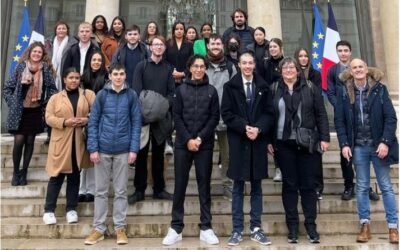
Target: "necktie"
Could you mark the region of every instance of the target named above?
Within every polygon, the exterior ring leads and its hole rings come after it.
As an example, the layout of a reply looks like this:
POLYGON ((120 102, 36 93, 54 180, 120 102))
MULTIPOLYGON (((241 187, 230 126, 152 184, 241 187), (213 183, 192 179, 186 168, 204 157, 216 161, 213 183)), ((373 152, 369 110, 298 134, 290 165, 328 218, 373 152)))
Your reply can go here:
POLYGON ((253 98, 252 93, 251 86, 251 82, 247 82, 245 83, 246 85, 246 102, 251 102, 253 98))

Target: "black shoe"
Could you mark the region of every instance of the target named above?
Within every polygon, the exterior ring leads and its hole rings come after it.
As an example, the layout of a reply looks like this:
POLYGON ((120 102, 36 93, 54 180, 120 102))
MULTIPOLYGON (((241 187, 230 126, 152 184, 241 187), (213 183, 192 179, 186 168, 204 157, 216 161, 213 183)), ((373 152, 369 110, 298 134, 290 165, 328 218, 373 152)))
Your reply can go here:
POLYGON ((287 237, 288 239, 288 243, 290 243, 294 244, 298 243, 298 235, 296 231, 291 231, 293 232, 289 232, 287 237))
POLYGON ((315 229, 311 229, 313 230, 307 230, 308 240, 309 238, 310 243, 316 244, 320 243, 320 237, 318 233, 315 229))
POLYGON ((20 178, 19 173, 13 173, 12 179, 11 181, 11 185, 14 186, 19 186, 20 184, 20 178))
POLYGON ((28 185, 27 184, 27 169, 22 169, 24 170, 21 170, 20 174, 19 185, 24 186, 28 185))
POLYGON ((132 205, 136 203, 137 202, 141 201, 145 199, 144 192, 136 191, 132 194, 132 195, 128 197, 128 203, 132 205))
POLYGON ((153 196, 154 199, 172 200, 173 200, 173 195, 164 190, 158 193, 154 193, 153 196))
POLYGON ((350 188, 345 188, 344 192, 342 193, 341 198, 343 200, 351 200, 354 196, 354 187, 348 187, 350 188))
POLYGON ((95 196, 89 193, 85 195, 85 202, 93 202, 95 197, 93 197, 95 196))
POLYGON ((81 203, 86 201, 86 195, 84 194, 79 194, 78 198, 78 202, 81 203))
POLYGON ((369 199, 373 201, 379 201, 380 199, 379 195, 375 192, 373 191, 371 187, 370 186, 369 193, 369 199))

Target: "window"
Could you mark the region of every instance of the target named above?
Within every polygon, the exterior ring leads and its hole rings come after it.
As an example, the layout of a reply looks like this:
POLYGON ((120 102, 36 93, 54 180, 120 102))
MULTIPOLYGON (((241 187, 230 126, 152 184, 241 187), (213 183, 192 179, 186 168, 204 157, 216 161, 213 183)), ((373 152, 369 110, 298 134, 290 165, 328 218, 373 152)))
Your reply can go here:
POLYGON ((194 26, 199 30, 201 26, 204 22, 209 22, 213 24, 214 31, 222 34, 225 30, 227 28, 231 26, 230 15, 234 9, 241 8, 246 10, 247 6, 247 0, 208 0, 202 1, 180 0, 150 0, 146 1, 136 0, 120 0, 120 14, 128 25, 137 24, 143 31, 149 21, 155 21, 158 23, 159 29, 162 35, 169 37, 171 33, 171 29, 174 22, 178 20, 185 22, 186 27, 190 25, 194 26))
MULTIPOLYGON (((286 56, 293 56, 295 50, 299 47, 305 47, 311 50, 311 44, 313 24, 313 15, 312 6, 313 2, 308 0, 280 0, 281 11, 282 29, 284 49, 286 56), (292 21, 294 20, 299 20, 296 22, 292 21)), ((355 1, 341 0, 336 0, 331 2, 339 32, 341 39, 348 40, 352 45, 352 53, 354 57, 360 57, 360 48, 359 33, 357 25, 357 21, 355 1)), ((317 3, 325 28, 327 23, 328 15, 327 3, 323 1, 317 3)))

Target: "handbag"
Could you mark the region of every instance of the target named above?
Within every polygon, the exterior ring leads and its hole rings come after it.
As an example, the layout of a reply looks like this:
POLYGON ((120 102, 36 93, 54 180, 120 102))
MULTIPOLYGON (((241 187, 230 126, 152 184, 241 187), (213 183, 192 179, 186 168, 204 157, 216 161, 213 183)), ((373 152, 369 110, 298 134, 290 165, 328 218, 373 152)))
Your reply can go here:
POLYGON ((319 141, 319 137, 318 133, 319 132, 314 129, 310 129, 302 127, 297 127, 296 130, 296 144, 304 148, 308 149, 309 153, 313 154, 316 147, 316 146, 319 141))

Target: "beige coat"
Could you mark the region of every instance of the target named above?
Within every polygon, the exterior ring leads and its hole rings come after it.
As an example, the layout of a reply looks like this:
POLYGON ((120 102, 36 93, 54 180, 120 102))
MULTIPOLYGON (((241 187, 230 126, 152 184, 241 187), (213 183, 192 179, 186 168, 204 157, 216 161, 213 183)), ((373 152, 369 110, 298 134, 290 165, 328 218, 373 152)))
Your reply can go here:
MULTIPOLYGON (((49 175, 54 177, 59 175, 59 173, 72 173, 72 160, 71 158, 73 133, 74 128, 70 127, 63 127, 64 120, 74 117, 73 108, 65 90, 63 90, 50 98, 46 108, 46 122, 52 129, 51 137, 48 152, 46 170, 49 175)), ((75 127, 75 137, 76 156, 78 167, 90 167, 91 165, 88 151, 86 150, 85 143, 82 136, 82 127, 75 127)), ((95 93, 90 90, 85 90, 85 96, 83 89, 79 89, 79 97, 77 107, 77 113, 76 117, 88 117, 90 108, 93 104, 95 99, 95 93)))

